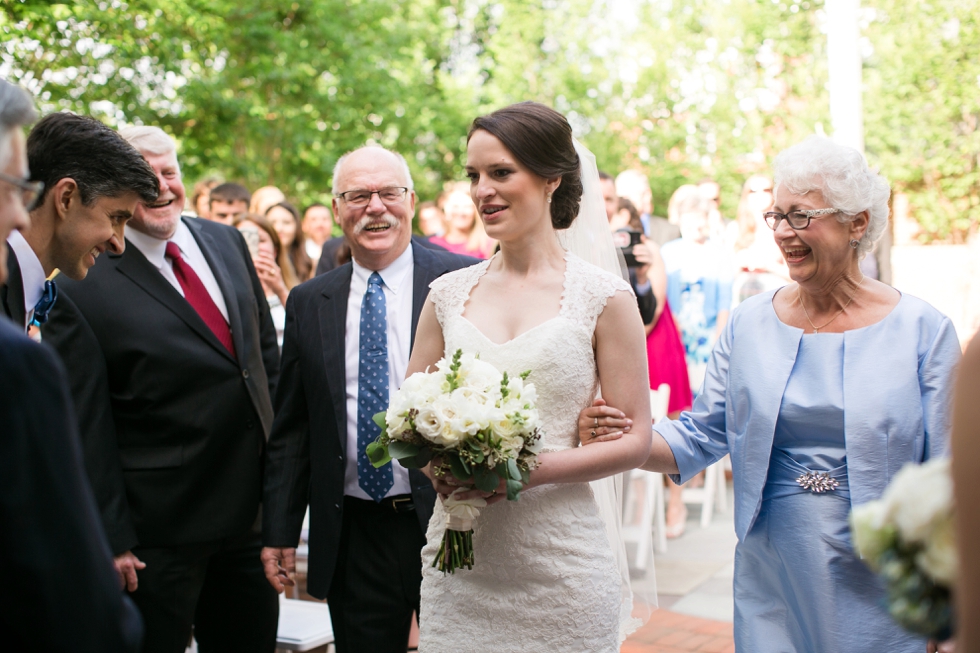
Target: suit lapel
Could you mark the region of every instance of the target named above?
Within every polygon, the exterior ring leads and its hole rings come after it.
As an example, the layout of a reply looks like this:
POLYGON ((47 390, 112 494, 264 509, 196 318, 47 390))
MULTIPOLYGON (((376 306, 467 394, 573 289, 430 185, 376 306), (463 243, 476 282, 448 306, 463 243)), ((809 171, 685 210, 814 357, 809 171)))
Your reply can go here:
POLYGON ((336 272, 324 278, 327 282, 321 292, 325 300, 319 303, 318 312, 323 363, 330 395, 337 421, 337 432, 341 448, 346 453, 347 437, 346 382, 346 329, 347 307, 352 275, 352 265, 348 262, 336 272))
MULTIPOLYGON (((204 255, 219 286, 225 301, 229 319, 229 324, 236 352, 243 353, 244 349, 242 318, 235 288, 228 273, 228 267, 210 234, 205 233, 196 221, 181 218, 188 226, 204 255)), ((222 345, 222 350, 231 357, 229 352, 222 345)))
POLYGON ((145 257, 139 249, 128 242, 124 252, 121 256, 109 254, 109 260, 115 262, 117 270, 129 279, 157 301, 180 317, 193 331, 206 340, 217 350, 230 359, 230 354, 204 322, 195 310, 187 301, 161 274, 145 257))
POLYGON ((25 330, 26 316, 26 309, 24 302, 23 280, 18 260, 14 251, 8 244, 4 243, 7 248, 8 262, 8 276, 6 284, 0 287, 0 301, 3 305, 4 312, 21 330, 25 330))
POLYGON ((414 348, 414 340, 419 318, 429 291, 429 285, 440 276, 450 271, 449 266, 441 262, 439 258, 424 247, 413 243, 414 270, 413 281, 413 302, 410 350, 414 348))

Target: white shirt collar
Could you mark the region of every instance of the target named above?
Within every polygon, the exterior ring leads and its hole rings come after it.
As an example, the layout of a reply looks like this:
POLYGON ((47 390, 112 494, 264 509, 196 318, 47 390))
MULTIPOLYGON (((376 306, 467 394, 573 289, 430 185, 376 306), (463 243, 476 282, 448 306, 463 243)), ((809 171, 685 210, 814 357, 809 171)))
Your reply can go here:
MULTIPOLYGON (((382 270, 376 270, 382 279, 383 283, 393 294, 397 295, 413 267, 413 246, 410 242, 404 252, 387 267, 382 270)), ((374 271, 360 265, 357 261, 352 259, 353 269, 353 274, 363 281, 366 288, 368 278, 374 271)))
POLYGON ((7 238, 7 242, 15 253, 20 269, 23 282, 24 301, 28 322, 31 317, 33 309, 42 296, 46 277, 43 267, 38 257, 20 231, 14 229, 7 238))
MULTIPOLYGON (((126 239, 140 251, 155 268, 160 269, 169 264, 165 256, 166 245, 168 241, 159 239, 127 226, 125 235, 126 239)), ((174 235, 169 239, 176 243, 183 253, 187 252, 186 244, 188 239, 194 238, 184 221, 180 218, 174 235)))

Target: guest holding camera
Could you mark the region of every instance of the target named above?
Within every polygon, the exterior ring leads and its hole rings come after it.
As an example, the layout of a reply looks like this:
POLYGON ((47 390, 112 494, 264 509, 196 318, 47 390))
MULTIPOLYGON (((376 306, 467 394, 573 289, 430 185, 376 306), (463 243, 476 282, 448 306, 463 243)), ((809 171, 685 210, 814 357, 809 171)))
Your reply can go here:
POLYGON ((291 266, 287 254, 281 244, 278 233, 267 219, 257 214, 249 214, 236 220, 233 225, 244 235, 255 268, 268 302, 273 323, 276 329, 278 345, 281 350, 285 325, 285 306, 289 292, 299 283, 291 266))

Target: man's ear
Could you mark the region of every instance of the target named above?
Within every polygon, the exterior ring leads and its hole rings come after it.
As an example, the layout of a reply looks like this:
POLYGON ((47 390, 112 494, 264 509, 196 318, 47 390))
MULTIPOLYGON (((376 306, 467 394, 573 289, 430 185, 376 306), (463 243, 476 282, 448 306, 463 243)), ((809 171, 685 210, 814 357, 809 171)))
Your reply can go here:
POLYGON ((49 192, 52 198, 55 211, 59 219, 65 219, 73 207, 73 204, 81 204, 80 192, 77 184, 74 179, 67 177, 59 180, 49 192))

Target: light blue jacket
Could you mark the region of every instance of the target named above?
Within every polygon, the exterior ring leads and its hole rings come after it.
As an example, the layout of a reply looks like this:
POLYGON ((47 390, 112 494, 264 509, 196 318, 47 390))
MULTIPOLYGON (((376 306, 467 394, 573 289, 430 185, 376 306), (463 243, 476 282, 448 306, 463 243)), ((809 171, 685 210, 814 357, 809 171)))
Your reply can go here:
MULTIPOLYGON (((844 332, 844 418, 848 482, 852 506, 880 497, 893 475, 908 461, 920 462, 944 454, 950 431, 952 374, 962 353, 951 320, 922 300, 903 294, 895 309, 879 323, 844 332)), ((773 291, 750 298, 736 308, 712 352, 702 390, 691 411, 683 412, 678 420, 665 421, 653 427, 671 447, 681 473, 672 480, 682 483, 726 455, 731 453, 735 501, 735 529, 741 541, 751 529, 760 510, 779 410, 804 332, 779 320, 772 305, 773 291)))

